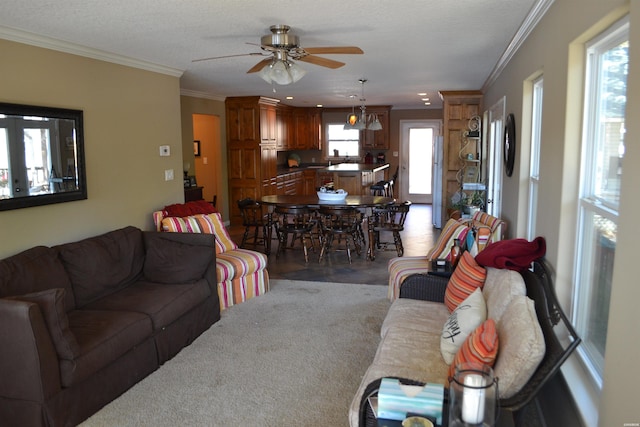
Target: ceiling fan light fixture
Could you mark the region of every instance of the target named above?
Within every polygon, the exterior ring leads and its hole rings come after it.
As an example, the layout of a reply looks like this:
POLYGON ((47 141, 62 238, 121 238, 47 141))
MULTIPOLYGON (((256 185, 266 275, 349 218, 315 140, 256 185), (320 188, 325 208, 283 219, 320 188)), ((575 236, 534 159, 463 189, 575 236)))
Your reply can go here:
POLYGON ((268 83, 276 83, 280 85, 288 85, 297 82, 306 74, 306 70, 296 64, 286 60, 275 58, 269 65, 264 67, 259 73, 260 77, 268 83))

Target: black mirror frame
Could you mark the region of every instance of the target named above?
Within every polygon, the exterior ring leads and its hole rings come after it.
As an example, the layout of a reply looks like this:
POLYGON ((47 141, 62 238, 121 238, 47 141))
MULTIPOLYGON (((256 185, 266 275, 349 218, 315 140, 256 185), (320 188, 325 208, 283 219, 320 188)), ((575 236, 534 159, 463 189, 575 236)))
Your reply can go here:
POLYGON ((515 117, 513 113, 510 113, 507 118, 505 126, 503 146, 504 161, 505 167, 505 172, 508 177, 511 177, 513 173, 516 150, 516 132, 515 117))
POLYGON ((83 111, 70 109, 5 103, 0 103, 0 113, 10 115, 35 116, 47 117, 59 119, 73 120, 75 123, 76 134, 77 166, 77 174, 78 190, 61 192, 52 194, 46 194, 0 200, 0 211, 18 209, 87 199, 86 168, 84 142, 83 111))

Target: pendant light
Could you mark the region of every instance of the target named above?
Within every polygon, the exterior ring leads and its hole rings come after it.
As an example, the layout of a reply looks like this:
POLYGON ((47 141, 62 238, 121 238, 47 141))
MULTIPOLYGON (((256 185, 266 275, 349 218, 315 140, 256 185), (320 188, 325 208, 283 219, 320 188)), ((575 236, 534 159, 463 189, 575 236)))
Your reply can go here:
POLYGON ((344 129, 352 129, 363 130, 367 129, 373 131, 382 130, 382 125, 379 120, 377 114, 373 113, 367 116, 365 103, 366 99, 364 95, 364 84, 368 81, 365 79, 359 79, 361 86, 361 96, 360 100, 361 104, 360 109, 361 111, 359 116, 355 114, 353 106, 352 109, 352 113, 348 115, 346 125, 345 123, 344 129))

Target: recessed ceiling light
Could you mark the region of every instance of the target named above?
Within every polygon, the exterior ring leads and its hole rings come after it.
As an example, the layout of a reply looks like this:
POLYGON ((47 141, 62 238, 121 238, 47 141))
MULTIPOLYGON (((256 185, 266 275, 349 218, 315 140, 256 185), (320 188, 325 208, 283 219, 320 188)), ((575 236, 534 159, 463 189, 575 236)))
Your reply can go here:
POLYGON ((292 100, 295 98, 292 96, 287 96, 286 99, 288 100, 292 100))
POLYGON ((426 102, 423 104, 427 105, 431 105, 431 102, 426 102))
POLYGON ((421 93, 418 93, 418 96, 425 96, 428 94, 425 92, 421 93))
POLYGON ((424 101, 428 101, 431 100, 427 97, 428 98, 423 98, 420 100, 424 101))
POLYGON ((323 107, 323 104, 318 104, 315 106, 319 108, 323 107))

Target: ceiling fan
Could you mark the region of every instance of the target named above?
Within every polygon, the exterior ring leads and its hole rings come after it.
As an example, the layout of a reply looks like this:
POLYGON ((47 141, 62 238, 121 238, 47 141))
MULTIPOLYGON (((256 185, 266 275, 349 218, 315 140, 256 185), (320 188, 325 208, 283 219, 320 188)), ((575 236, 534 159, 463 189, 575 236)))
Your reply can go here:
POLYGON ((193 62, 197 62, 225 58, 243 56, 268 56, 246 71, 252 73, 260 72, 262 78, 271 83, 272 81, 279 84, 289 84, 295 82, 304 75, 305 71, 298 67, 292 60, 305 62, 324 67, 335 69, 342 67, 346 63, 316 56, 320 54, 363 54, 363 50, 355 46, 333 47, 314 47, 304 48, 300 46, 298 36, 289 32, 291 28, 287 25, 274 25, 270 27, 271 34, 261 36, 261 44, 246 43, 259 46, 264 51, 250 53, 204 58, 193 60, 193 62))

